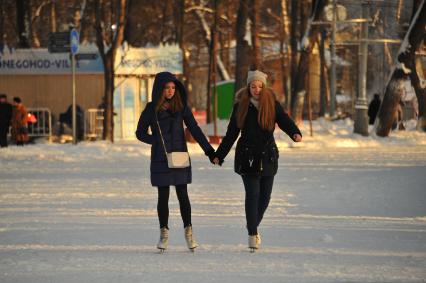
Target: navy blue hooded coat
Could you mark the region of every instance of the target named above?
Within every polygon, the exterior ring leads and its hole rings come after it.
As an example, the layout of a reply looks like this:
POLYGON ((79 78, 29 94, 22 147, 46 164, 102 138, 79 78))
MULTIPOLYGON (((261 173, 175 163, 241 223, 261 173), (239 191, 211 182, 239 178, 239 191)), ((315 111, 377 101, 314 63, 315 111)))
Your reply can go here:
POLYGON ((148 103, 141 114, 136 132, 136 137, 143 142, 152 145, 151 150, 151 162, 150 166, 151 178, 151 184, 158 187, 185 184, 191 183, 192 179, 191 167, 183 168, 169 168, 157 124, 156 117, 157 115, 167 152, 178 151, 182 152, 187 150, 187 146, 184 133, 183 122, 186 125, 192 135, 207 155, 212 154, 214 150, 201 130, 196 121, 190 109, 187 105, 187 96, 186 91, 182 83, 172 74, 168 72, 161 72, 156 75, 154 82, 152 93, 152 101, 148 103), (173 113, 169 110, 164 111, 160 109, 156 116, 155 107, 162 95, 163 90, 167 82, 174 82, 176 87, 182 98, 184 107, 182 111, 173 113), (150 126, 152 134, 147 133, 150 126))

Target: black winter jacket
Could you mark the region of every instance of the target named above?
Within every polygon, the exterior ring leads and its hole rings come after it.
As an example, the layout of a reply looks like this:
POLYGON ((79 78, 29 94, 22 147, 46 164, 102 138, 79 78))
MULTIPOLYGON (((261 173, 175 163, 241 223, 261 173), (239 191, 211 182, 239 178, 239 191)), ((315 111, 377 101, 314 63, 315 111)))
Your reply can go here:
POLYGON ((8 103, 0 103, 0 127, 2 128, 6 128, 8 129, 11 123, 12 111, 12 105, 8 103))
POLYGON ((167 152, 180 151, 180 152, 187 151, 187 146, 184 133, 183 123, 185 123, 191 134, 199 144, 207 155, 214 150, 201 130, 196 121, 190 109, 187 105, 187 96, 186 91, 182 83, 172 74, 168 72, 161 72, 156 75, 153 87, 152 96, 152 102, 148 103, 140 116, 137 129, 135 134, 138 140, 151 145, 151 162, 150 166, 151 178, 151 185, 161 187, 173 185, 188 184, 192 182, 192 177, 191 166, 186 168, 169 168, 167 162, 166 156, 157 124, 157 118, 160 126, 167 152), (175 113, 168 111, 159 111, 156 115, 155 110, 155 106, 160 98, 166 82, 174 82, 182 97, 183 102, 185 106, 183 110, 175 113), (148 128, 151 128, 152 133, 148 133, 148 128))
MULTIPOLYGON (((238 129, 237 122, 238 103, 235 103, 226 134, 217 150, 216 155, 222 162, 241 132, 241 135, 237 143, 234 164, 234 169, 237 174, 244 175, 267 176, 272 176, 276 174, 278 167, 278 160, 279 154, 272 131, 262 129, 258 122, 258 109, 250 102, 249 107, 243 129, 238 129)), ((283 109, 280 104, 276 101, 276 122, 280 128, 282 130, 293 139, 294 134, 302 134, 294 122, 283 109)))

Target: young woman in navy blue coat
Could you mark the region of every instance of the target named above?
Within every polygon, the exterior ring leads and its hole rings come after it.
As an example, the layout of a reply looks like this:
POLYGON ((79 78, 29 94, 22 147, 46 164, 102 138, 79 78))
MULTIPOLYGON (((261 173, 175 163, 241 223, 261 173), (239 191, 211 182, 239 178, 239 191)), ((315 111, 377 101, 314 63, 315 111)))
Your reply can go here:
POLYGON ((276 123, 294 142, 300 142, 302 138, 301 132, 290 117, 286 114, 281 106, 276 100, 271 90, 266 87, 267 74, 257 70, 248 72, 247 87, 237 92, 238 101, 234 106, 226 134, 216 152, 216 156, 213 161, 216 164, 221 164, 240 134, 240 138, 237 143, 235 155, 234 169, 237 174, 241 175, 246 193, 245 200, 245 207, 248 235, 248 246, 253 251, 259 248, 260 242, 260 236, 257 229, 269 204, 273 185, 274 176, 277 172, 278 166, 278 151, 273 134, 276 123))
POLYGON ((183 152, 187 151, 187 146, 184 133, 183 122, 210 160, 214 159, 214 150, 201 130, 196 121, 190 109, 187 105, 187 93, 182 83, 172 74, 168 72, 161 72, 156 75, 154 82, 152 93, 152 101, 147 104, 140 117, 136 133, 137 138, 141 141, 151 145, 151 161, 150 168, 152 185, 158 187, 158 200, 157 209, 160 226, 160 239, 157 246, 158 249, 163 250, 167 249, 169 232, 168 222, 169 214, 168 202, 170 189, 170 186, 175 186, 185 231, 185 238, 189 249, 193 250, 198 246, 193 236, 191 218, 191 207, 186 185, 192 182, 191 166, 184 168, 169 168, 166 155, 158 126, 159 124, 164 143, 168 153, 173 152, 183 152), (147 132, 149 127, 152 133, 147 132))

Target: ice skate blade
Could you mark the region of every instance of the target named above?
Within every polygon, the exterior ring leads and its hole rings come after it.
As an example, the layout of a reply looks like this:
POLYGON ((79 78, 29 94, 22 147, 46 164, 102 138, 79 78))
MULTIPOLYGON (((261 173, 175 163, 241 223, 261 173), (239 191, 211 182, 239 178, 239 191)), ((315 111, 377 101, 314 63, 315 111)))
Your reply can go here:
POLYGON ((257 249, 258 248, 249 248, 250 253, 255 253, 257 249))
POLYGON ((189 248, 189 250, 191 253, 195 253, 195 251, 196 247, 192 248, 189 248))
POLYGON ((159 254, 163 254, 164 253, 166 249, 162 248, 158 248, 159 252, 159 254))

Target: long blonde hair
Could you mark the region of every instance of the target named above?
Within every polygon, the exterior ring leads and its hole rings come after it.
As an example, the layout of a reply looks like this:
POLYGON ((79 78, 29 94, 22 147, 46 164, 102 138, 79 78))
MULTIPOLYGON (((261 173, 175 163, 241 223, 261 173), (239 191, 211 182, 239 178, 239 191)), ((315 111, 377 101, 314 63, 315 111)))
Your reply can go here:
MULTIPOLYGON (((260 94, 259 105, 258 122, 261 128, 269 131, 273 131, 275 127, 275 96, 273 92, 268 88, 263 88, 260 94)), ((249 86, 237 92, 240 96, 237 115, 237 126, 241 129, 243 129, 246 118, 250 101, 251 96, 249 86)))

